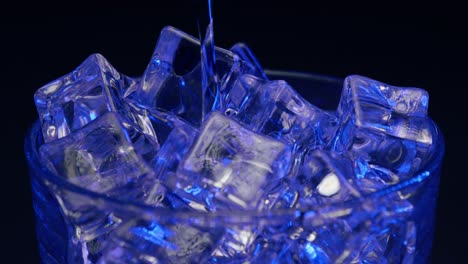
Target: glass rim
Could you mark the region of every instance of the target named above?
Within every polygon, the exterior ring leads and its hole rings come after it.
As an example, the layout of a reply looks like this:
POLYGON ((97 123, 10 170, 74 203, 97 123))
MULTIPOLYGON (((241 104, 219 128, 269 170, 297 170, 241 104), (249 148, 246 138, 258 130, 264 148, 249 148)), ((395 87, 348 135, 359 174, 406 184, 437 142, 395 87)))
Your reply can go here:
MULTIPOLYGON (((397 184, 388 186, 378 191, 356 198, 343 202, 335 202, 324 205, 316 205, 298 208, 279 209, 275 210, 263 211, 239 209, 233 210, 222 210, 214 212, 190 211, 186 209, 170 209, 157 207, 135 201, 108 196, 104 193, 95 192, 75 184, 54 173, 41 164, 38 149, 38 141, 41 134, 41 126, 39 118, 31 125, 26 134, 24 148, 30 172, 30 177, 38 177, 40 181, 42 178, 47 180, 59 188, 63 188, 69 191, 97 200, 112 204, 117 207, 126 206, 125 210, 134 210, 146 212, 152 214, 188 219, 219 219, 232 218, 241 219, 260 218, 264 218, 270 222, 274 221, 275 217, 281 217, 283 222, 286 215, 296 218, 303 213, 317 213, 313 215, 318 215, 321 211, 332 212, 337 212, 349 207, 358 204, 363 204, 370 200, 403 190, 435 177, 439 177, 439 172, 445 151, 445 145, 443 136, 437 124, 429 117, 433 125, 437 135, 435 149, 437 150, 428 162, 426 166, 418 171, 411 177, 397 184)), ((319 74, 290 71, 264 70, 270 77, 283 77, 330 82, 342 82, 342 79, 331 76, 319 74)))

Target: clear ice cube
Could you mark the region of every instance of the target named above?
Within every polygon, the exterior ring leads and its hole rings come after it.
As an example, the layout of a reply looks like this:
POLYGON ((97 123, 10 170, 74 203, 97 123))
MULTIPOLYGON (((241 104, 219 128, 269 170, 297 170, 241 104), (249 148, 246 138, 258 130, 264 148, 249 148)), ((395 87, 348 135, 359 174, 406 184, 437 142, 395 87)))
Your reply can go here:
POLYGON ((334 263, 321 247, 312 243, 308 241, 302 241, 295 244, 295 249, 298 253, 297 254, 298 257, 301 261, 301 263, 310 263, 325 264, 329 264, 334 263))
POLYGON ((388 215, 389 220, 383 224, 377 220, 373 220, 374 227, 369 228, 372 230, 366 235, 361 233, 361 241, 360 246, 354 249, 353 257, 349 259, 353 263, 414 263, 414 262, 416 235, 414 222, 410 221, 407 222, 403 219, 398 219, 388 215))
POLYGON ((219 240, 220 234, 219 230, 213 228, 209 230, 205 228, 187 224, 179 223, 170 223, 162 224, 155 220, 150 221, 141 219, 131 220, 120 226, 117 230, 112 233, 110 239, 117 242, 107 248, 101 253, 104 260, 115 258, 115 260, 125 255, 127 259, 141 260, 136 263, 146 263, 142 260, 148 261, 154 258, 155 262, 148 263, 200 263, 207 259, 219 240))
POLYGON ((194 140, 198 135, 198 131, 190 125, 186 124, 180 124, 174 127, 167 136, 164 143, 159 151, 151 163, 155 172, 156 176, 160 179, 167 182, 171 181, 174 176, 180 163, 192 144, 194 140))
POLYGON ((308 149, 313 149, 323 147, 330 139, 334 134, 337 124, 337 120, 335 116, 312 105, 303 98, 284 81, 266 81, 251 75, 243 75, 236 82, 231 89, 227 98, 225 114, 230 115, 244 124, 254 131, 279 139, 290 145, 295 152, 302 152, 308 149))
POLYGON ((169 112, 165 111, 152 110, 140 108, 145 111, 149 119, 149 123, 154 130, 159 143, 161 147, 169 141, 174 140, 176 138, 171 139, 170 135, 174 129, 179 128, 184 128, 187 130, 191 130, 196 131, 197 129, 193 127, 184 120, 173 114, 169 112))
POLYGON ((317 254, 316 261, 325 261, 322 263, 356 263, 356 256, 362 248, 369 234, 365 228, 361 231, 353 230, 351 226, 345 221, 338 219, 336 219, 333 224, 318 227, 313 233, 309 240, 312 240, 306 242, 301 249, 304 251, 306 259, 314 259, 314 252, 317 254))
POLYGON ((290 166, 290 150, 287 145, 271 138, 254 133, 233 120, 217 112, 213 112, 204 123, 198 137, 180 165, 179 165, 177 182, 179 194, 188 200, 197 202, 204 205, 209 210, 216 210, 216 207, 253 209, 258 208, 263 197, 267 193, 277 185, 288 171, 290 166))
MULTIPOLYGON (((45 165, 54 173, 70 182, 88 190, 124 200, 139 202, 162 208, 166 193, 166 188, 155 177, 151 169, 134 149, 139 145, 133 145, 130 136, 124 125, 127 121, 117 113, 109 112, 97 118, 92 122, 64 138, 40 146, 40 152, 45 165)), ((70 251, 76 252, 75 257, 79 259, 86 258, 93 258, 95 251, 99 251, 100 244, 105 242, 106 236, 124 221, 125 215, 115 211, 105 204, 97 203, 91 198, 86 195, 65 189, 55 195, 74 232, 70 236, 70 251)))
MULTIPOLYGON (((154 52, 151 60, 145 72, 139 85, 127 90, 125 96, 133 99, 147 108, 155 110, 159 108, 173 113, 186 120, 197 128, 200 124, 202 119, 203 110, 202 67, 200 59, 200 55, 201 49, 199 40, 179 30, 172 27, 165 27, 161 32, 154 52)), ((219 81, 220 96, 222 97, 239 75, 246 73, 253 73, 254 69, 252 65, 243 61, 235 54, 230 51, 215 47, 216 69, 216 74, 219 81)), ((213 105, 208 108, 215 110, 213 105)))
POLYGON ((299 200, 300 206, 304 206, 328 204, 349 200, 361 197, 361 194, 358 188, 352 180, 354 174, 353 167, 350 160, 342 156, 338 156, 334 153, 322 150, 314 150, 305 157, 303 165, 298 176, 292 182, 292 189, 298 191, 299 195, 299 200))
POLYGON ((228 226, 225 228, 225 232, 223 236, 220 240, 218 245, 211 255, 211 259, 222 262, 238 260, 237 261, 247 260, 252 253, 253 249, 252 246, 261 230, 259 225, 252 224, 254 225, 246 225, 242 226, 238 225, 228 226))
POLYGON ((115 195, 121 198, 130 197, 134 199, 140 196, 144 201, 146 194, 143 187, 151 188, 157 183, 150 168, 137 152, 124 125, 125 121, 116 113, 110 112, 101 116, 94 121, 64 138, 42 145, 40 151, 46 165, 56 174, 79 186, 98 193, 104 193, 110 196, 115 195))
POLYGON ((340 127, 333 141, 330 145, 332 150, 341 152, 348 150, 365 154, 368 162, 372 165, 379 166, 390 169, 401 178, 406 178, 419 169, 423 163, 431 154, 432 146, 437 134, 433 122, 427 117, 428 93, 422 89, 392 86, 360 76, 350 76, 346 78, 338 110, 340 117, 340 127))
POLYGON ((112 231, 122 223, 122 215, 116 215, 111 208, 107 208, 101 204, 96 203, 84 195, 73 191, 64 191, 55 195, 62 210, 68 222, 71 226, 73 228, 70 233, 69 243, 71 244, 70 250, 76 248, 74 251, 80 256, 81 248, 87 247, 86 243, 95 240, 112 231))
POLYGON ((98 54, 93 54, 86 59, 78 68, 71 73, 63 77, 40 88, 35 94, 35 101, 36 105, 42 125, 43 138, 46 143, 57 139, 62 138, 75 131, 107 112, 112 111, 119 111, 123 110, 120 96, 126 89, 134 84, 134 81, 127 77, 118 73, 102 55, 98 54))

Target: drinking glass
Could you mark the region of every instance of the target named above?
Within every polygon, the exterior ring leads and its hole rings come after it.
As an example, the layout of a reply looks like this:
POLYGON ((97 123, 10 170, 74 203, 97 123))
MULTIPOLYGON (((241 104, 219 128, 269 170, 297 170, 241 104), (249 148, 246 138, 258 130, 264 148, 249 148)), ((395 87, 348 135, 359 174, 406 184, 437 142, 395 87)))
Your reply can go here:
MULTIPOLYGON (((39 251, 42 263, 230 263, 426 263, 430 254, 434 228, 435 209, 444 144, 443 138, 438 128, 435 143, 436 153, 426 165, 409 179, 358 199, 340 203, 297 209, 279 209, 266 212, 250 211, 223 211, 208 213, 174 209, 156 208, 90 191, 73 184, 58 175, 54 175, 42 162, 38 149, 43 143, 39 121, 36 121, 28 132, 25 142, 25 150, 28 162, 33 193, 33 202, 39 251)), ((285 80, 314 105, 330 111, 336 110, 342 87, 342 79, 316 74, 266 70, 269 78, 285 80)))

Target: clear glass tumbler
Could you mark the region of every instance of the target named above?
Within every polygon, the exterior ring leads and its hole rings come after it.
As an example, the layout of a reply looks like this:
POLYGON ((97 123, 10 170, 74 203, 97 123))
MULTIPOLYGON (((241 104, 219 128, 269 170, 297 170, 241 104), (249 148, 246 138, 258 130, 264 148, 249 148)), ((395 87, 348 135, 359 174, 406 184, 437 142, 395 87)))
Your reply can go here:
MULTIPOLYGON (((347 202, 318 207, 261 212, 251 211, 236 211, 209 213, 156 208, 113 198, 81 188, 50 172, 41 162, 38 149, 43 142, 39 122, 35 122, 27 135, 25 146, 30 172, 39 248, 42 263, 426 263, 430 254, 434 228, 435 209, 444 144, 442 136, 438 131, 436 142, 437 154, 428 162, 426 167, 407 180, 364 197, 347 202)), ((337 106, 343 80, 314 74, 274 71, 266 71, 271 78, 285 80, 315 105, 333 111, 337 106)))

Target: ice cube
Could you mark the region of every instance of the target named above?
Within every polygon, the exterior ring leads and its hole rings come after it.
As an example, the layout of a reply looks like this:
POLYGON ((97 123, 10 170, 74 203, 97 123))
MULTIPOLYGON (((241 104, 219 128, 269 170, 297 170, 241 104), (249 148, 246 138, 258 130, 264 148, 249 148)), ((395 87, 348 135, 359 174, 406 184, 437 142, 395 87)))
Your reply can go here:
POLYGON ((228 226, 226 227, 225 232, 222 238, 220 239, 218 247, 211 253, 212 260, 223 261, 229 260, 232 261, 235 259, 239 260, 246 260, 252 254, 253 250, 252 245, 260 232, 260 226, 253 224, 255 225, 246 225, 242 226, 238 225, 228 226))
MULTIPOLYGON (((300 231, 296 240, 300 242, 306 240, 316 249, 318 248, 334 263, 359 263, 368 261, 372 264, 376 257, 379 261, 385 253, 385 260, 389 255, 402 256, 401 251, 405 234, 400 232, 401 228, 412 214, 413 206, 406 200, 402 200, 395 194, 387 193, 383 195, 372 195, 360 200, 356 203, 337 203, 333 205, 316 207, 318 209, 308 211, 304 215, 300 231)), ((388 263, 394 263, 395 259, 388 263)))
MULTIPOLYGON (((247 263, 257 264, 268 263, 308 263, 306 262, 297 262, 298 259, 293 256, 292 243, 288 243, 289 241, 280 240, 278 241, 264 239, 263 243, 258 243, 255 249, 247 263)), ((237 262, 240 263, 246 263, 244 262, 237 262)))
MULTIPOLYGON (((286 194, 293 195, 295 190, 298 194, 299 207, 304 206, 327 204, 337 202, 342 202, 377 192, 386 188, 399 182, 399 176, 390 170, 380 166, 368 163, 364 156, 359 153, 351 152, 336 153, 336 152, 321 150, 314 150, 306 155, 303 165, 297 176, 291 180, 289 187, 282 195, 284 200, 286 194)), ((405 199, 388 195, 388 198, 392 197, 395 206, 405 199)))
POLYGON ((300 206, 304 206, 328 204, 339 202, 361 197, 360 191, 352 180, 354 173, 351 161, 345 157, 336 155, 335 153, 322 150, 314 150, 306 156, 302 167, 298 176, 292 181, 292 189, 298 190, 300 206))
POLYGON ((146 155, 145 159, 153 169, 155 177, 163 181, 167 181, 170 180, 172 175, 176 172, 178 165, 198 134, 198 130, 177 116, 169 112, 146 109, 133 104, 135 102, 127 101, 135 109, 139 112, 138 116, 144 116, 149 120, 142 123, 148 126, 148 130, 154 131, 154 139, 157 140, 161 147, 150 153, 152 155, 146 155))
POLYGON ((115 214, 111 208, 106 208, 103 204, 96 203, 96 201, 80 193, 66 190, 55 194, 55 196, 62 210, 68 224, 70 224, 70 235, 69 242, 76 248, 80 248, 75 250, 79 256, 82 247, 86 247, 86 243, 96 239, 110 232, 122 223, 122 216, 115 214))
MULTIPOLYGON (((192 125, 198 127, 201 122, 203 110, 202 103, 202 68, 200 60, 200 41, 197 39, 181 31, 172 27, 165 27, 161 32, 154 52, 151 61, 148 66, 139 85, 135 86, 131 89, 127 90, 125 97, 132 98, 140 104, 147 108, 155 110, 159 108, 169 111, 188 121, 192 125)), ((222 98, 226 91, 241 74, 254 72, 253 66, 248 63, 243 61, 235 54, 230 51, 215 47, 216 67, 216 71, 219 81, 219 87, 221 94, 222 98)), ((217 109, 216 106, 210 106, 210 109, 217 109)))
POLYGON ((135 84, 131 79, 118 73, 102 55, 98 54, 94 54, 89 57, 75 70, 71 73, 40 88, 35 94, 35 101, 36 105, 42 125, 43 138, 46 143, 64 137, 82 127, 107 112, 112 111, 122 111, 120 95, 125 92, 125 89, 135 84))
POLYGON ((355 231, 344 221, 336 219, 335 223, 319 227, 313 232, 310 241, 307 241, 299 247, 303 259, 311 260, 314 263, 354 263, 355 259, 355 254, 358 254, 369 234, 365 227, 363 231, 355 231))
POLYGON ((123 124, 125 119, 121 118, 117 113, 110 112, 101 116, 94 121, 64 138, 42 145, 40 151, 46 165, 56 174, 79 186, 92 191, 108 195, 129 196, 145 196, 145 190, 137 187, 150 186, 157 183, 150 168, 136 151, 131 141, 130 135, 123 124))
POLYGON ((431 153, 431 147, 437 134, 434 124, 427 116, 428 98, 427 92, 421 89, 391 86, 360 76, 350 76, 346 78, 338 110, 340 117, 340 127, 334 140, 330 145, 332 150, 341 151, 351 150, 367 154, 366 158, 370 164, 381 166, 389 169, 401 177, 405 178, 418 170, 431 153))
POLYGON ((294 151, 298 153, 303 152, 307 149, 322 148, 334 134, 337 124, 337 120, 335 116, 312 105, 303 98, 284 81, 265 81, 251 75, 243 75, 236 82, 230 91, 226 105, 225 113, 232 116, 255 131, 279 139, 292 146, 294 151))
MULTIPOLYGON (((390 263, 395 263, 393 262, 389 262, 388 252, 386 257, 386 254, 389 243, 392 239, 392 233, 397 234, 396 230, 390 228, 384 229, 378 234, 369 235, 364 244, 360 250, 358 255, 355 257, 355 261, 358 261, 366 263, 384 263, 382 264, 390 263)), ((392 246, 391 241, 389 246, 392 246)))
POLYGON ((156 220, 137 219, 129 221, 121 225, 117 230, 113 232, 110 239, 117 242, 102 253, 103 259, 114 258, 124 256, 130 259, 137 259, 144 263, 143 258, 147 261, 151 259, 157 260, 157 262, 148 262, 151 263, 187 263, 202 262, 207 259, 219 240, 220 234, 219 229, 215 228, 208 229, 191 224, 177 223, 161 223, 156 220))
POLYGON ((296 250, 298 258, 301 260, 301 263, 310 263, 325 264, 329 264, 333 263, 329 256, 325 252, 320 246, 316 245, 308 241, 301 241, 302 243, 299 242, 295 244, 295 246, 294 250, 296 250))
POLYGON ((244 43, 237 43, 233 46, 232 46, 230 50, 235 53, 243 60, 247 62, 248 62, 255 67, 255 70, 254 75, 262 78, 266 80, 268 80, 268 78, 266 74, 260 64, 258 60, 248 46, 244 43))
POLYGON ((193 127, 184 120, 173 114, 169 112, 161 110, 153 110, 141 108, 145 110, 147 117, 148 115, 150 125, 154 129, 158 142, 161 146, 167 143, 168 140, 174 140, 176 138, 170 139, 170 135, 174 129, 178 128, 182 128, 196 132, 197 129, 193 127))
POLYGON ((192 144, 194 140, 198 135, 198 131, 194 128, 187 124, 180 124, 174 127, 167 136, 160 150, 152 161, 151 163, 155 172, 156 176, 160 179, 166 182, 171 181, 173 177, 177 170, 179 163, 180 163, 192 144))
POLYGON ((370 164, 366 159, 367 155, 357 152, 350 152, 348 152, 333 155, 346 163, 346 166, 351 166, 353 172, 349 176, 348 181, 353 183, 360 192, 361 194, 365 195, 376 192, 399 182, 399 176, 390 170, 383 167, 374 164, 370 164))
MULTIPOLYGON (((165 198, 166 189, 154 176, 151 168, 146 165, 144 160, 136 153, 129 134, 124 125, 126 121, 117 113, 109 112, 99 117, 92 122, 64 138, 42 145, 40 151, 44 163, 52 172, 74 184, 94 192, 125 200, 140 202, 157 207, 161 207, 165 198)), ((103 237, 122 223, 124 216, 116 212, 104 203, 97 203, 92 197, 64 189, 55 195, 68 221, 72 226, 74 233, 70 234, 72 243, 78 258, 83 258, 81 251, 92 256, 97 243, 102 243, 103 237)))
POLYGON ((282 142, 252 132, 235 121, 217 112, 213 112, 203 124, 199 136, 179 166, 177 183, 179 194, 185 199, 203 204, 209 210, 215 210, 219 207, 254 209, 259 207, 263 196, 276 186, 288 171, 290 166, 290 148, 282 142))
POLYGON ((387 222, 387 225, 382 226, 380 222, 376 221, 372 223, 375 225, 370 233, 362 240, 362 244, 354 250, 355 252, 353 258, 352 263, 414 263, 415 251, 414 249, 416 240, 416 235, 414 222, 402 220, 393 219, 387 222))

